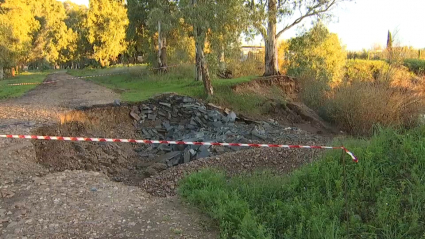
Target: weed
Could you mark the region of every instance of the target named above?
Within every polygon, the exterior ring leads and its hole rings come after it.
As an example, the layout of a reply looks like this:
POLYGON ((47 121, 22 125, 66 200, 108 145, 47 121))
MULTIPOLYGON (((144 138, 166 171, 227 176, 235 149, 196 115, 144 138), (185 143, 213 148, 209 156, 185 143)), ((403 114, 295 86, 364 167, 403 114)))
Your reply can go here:
POLYGON ((346 163, 346 179, 343 178, 343 165, 340 159, 341 151, 329 152, 321 160, 295 171, 290 175, 280 175, 269 172, 261 172, 229 178, 222 172, 209 169, 190 175, 180 182, 179 192, 181 196, 207 213, 219 223, 222 238, 393 238, 422 238, 425 232, 425 198, 423 181, 425 177, 425 128, 418 128, 410 131, 380 130, 369 140, 350 140, 344 143, 361 159, 358 164, 346 163), (344 181, 347 185, 348 211, 345 207, 344 181))

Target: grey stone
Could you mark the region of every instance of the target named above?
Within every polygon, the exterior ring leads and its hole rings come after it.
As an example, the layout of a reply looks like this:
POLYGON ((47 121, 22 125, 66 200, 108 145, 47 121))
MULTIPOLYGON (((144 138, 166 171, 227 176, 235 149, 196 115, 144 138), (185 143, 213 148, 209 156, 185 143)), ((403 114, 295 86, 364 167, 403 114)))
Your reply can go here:
POLYGON ((235 122, 237 117, 236 114, 232 111, 227 115, 228 121, 229 122, 235 122))
POLYGON ((149 114, 153 113, 153 111, 149 109, 150 110, 142 110, 142 112, 140 113, 145 114, 149 114))
POLYGON ((121 104, 120 100, 119 99, 115 99, 114 102, 115 107, 116 106, 120 106, 121 104))
POLYGON ((170 145, 162 144, 157 148, 160 150, 170 152, 172 151, 172 147, 170 145))
POLYGON ((210 155, 209 149, 208 151, 209 146, 201 145, 203 146, 199 147, 197 155, 197 159, 209 157, 210 155))
POLYGON ((142 129, 143 136, 147 138, 150 138, 151 136, 147 130, 146 129, 142 129))
POLYGON ((149 114, 148 117, 149 120, 155 120, 157 116, 156 114, 149 114))
POLYGON ((162 124, 165 129, 167 129, 168 132, 171 127, 170 123, 168 122, 170 121, 164 121, 162 124))
POLYGON ((181 154, 181 152, 169 152, 169 153, 162 155, 156 158, 154 161, 158 163, 166 163, 166 162, 171 160, 175 158, 180 158, 181 154))
POLYGON ((193 98, 187 97, 183 97, 183 103, 191 103, 195 101, 193 98))
POLYGON ((197 140, 203 139, 205 137, 205 133, 203 132, 198 132, 197 134, 196 132, 195 138, 196 136, 197 140))
POLYGON ((96 187, 92 187, 90 190, 90 191, 95 192, 97 191, 97 188, 96 187))
POLYGON ((220 127, 224 126, 222 125, 224 124, 220 121, 215 121, 217 122, 213 122, 212 125, 217 128, 220 127))
POLYGON ((169 103, 159 102, 159 104, 167 107, 171 108, 171 104, 169 103))
POLYGON ((257 131, 259 130, 255 129, 253 130, 252 130, 251 134, 254 136, 263 140, 266 140, 267 138, 267 136, 263 134, 261 133, 263 132, 257 131))
POLYGON ((184 152, 184 163, 189 163, 191 159, 191 155, 192 156, 189 149, 186 149, 184 152))

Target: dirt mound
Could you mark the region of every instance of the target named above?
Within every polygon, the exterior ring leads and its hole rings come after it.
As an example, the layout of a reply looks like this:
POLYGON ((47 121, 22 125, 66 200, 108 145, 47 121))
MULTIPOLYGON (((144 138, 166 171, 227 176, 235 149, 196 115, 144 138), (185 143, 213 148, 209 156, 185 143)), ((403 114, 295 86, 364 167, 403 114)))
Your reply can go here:
POLYGON ((270 97, 273 95, 271 91, 277 89, 281 91, 286 97, 292 99, 298 91, 298 87, 296 83, 295 79, 287 76, 272 76, 268 77, 264 77, 260 78, 233 86, 232 89, 235 93, 253 93, 268 97, 270 97))
MULTIPOLYGON (((86 170, 103 172, 113 177, 118 181, 128 178, 138 161, 138 156, 132 144, 127 144, 83 142, 40 141, 34 141, 36 152, 37 162, 45 166, 53 171, 76 170, 86 170)), ((80 110, 75 110, 65 114, 61 115, 61 124, 39 128, 33 133, 40 135, 75 136, 84 137, 134 138, 136 135, 132 121, 128 114, 130 110, 129 106, 118 107, 110 105, 106 105, 80 110)))

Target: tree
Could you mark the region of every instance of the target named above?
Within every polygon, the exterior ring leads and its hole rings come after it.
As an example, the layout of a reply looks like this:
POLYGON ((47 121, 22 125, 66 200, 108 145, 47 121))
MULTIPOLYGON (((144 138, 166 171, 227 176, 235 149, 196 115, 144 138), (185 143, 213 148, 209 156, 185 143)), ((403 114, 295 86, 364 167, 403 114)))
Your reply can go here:
POLYGON ((178 11, 176 3, 172 1, 166 0, 162 0, 160 1, 155 1, 151 5, 152 7, 148 16, 148 24, 151 29, 155 29, 157 33, 157 48, 158 46, 157 55, 157 65, 160 71, 165 72, 167 71, 167 39, 170 33, 178 28, 178 11))
POLYGON ((37 60, 43 60, 56 66, 69 60, 69 56, 60 53, 66 51, 71 48, 77 37, 75 33, 65 24, 65 20, 67 17, 64 6, 62 3, 55 0, 30 0, 32 11, 40 25, 40 29, 34 33, 33 37, 34 39, 30 59, 34 61, 37 60))
POLYGON ((112 61, 117 60, 118 56, 125 51, 127 47, 126 36, 126 31, 129 21, 127 15, 127 11, 122 0, 90 0, 89 7, 87 25, 89 33, 89 41, 93 46, 93 58, 97 60, 101 65, 103 67, 108 66, 112 61))
POLYGON ((66 55, 70 62, 69 64, 71 68, 80 68, 82 61, 86 60, 89 56, 91 45, 88 40, 87 17, 88 8, 84 5, 78 5, 67 0, 64 4, 65 11, 67 16, 65 20, 64 20, 67 27, 72 30, 75 34, 76 40, 72 42, 72 45, 68 48, 62 51, 61 50, 61 54, 66 55))
POLYGON ((33 38, 33 32, 39 29, 39 25, 31 11, 30 5, 24 0, 6 0, 0 4, 0 79, 3 79, 3 67, 12 67, 25 62, 30 51, 33 38))
POLYGON ((339 2, 351 0, 246 0, 246 5, 250 10, 252 14, 252 25, 261 35, 265 43, 265 71, 264 76, 276 75, 280 74, 278 68, 277 45, 277 41, 282 34, 288 30, 301 23, 308 18, 315 17, 320 19, 332 16, 329 13, 339 2), (281 30, 277 31, 277 23, 282 22, 284 26, 281 30))
POLYGON ((301 76, 307 74, 312 78, 324 81, 327 83, 338 83, 342 80, 343 74, 343 70, 346 60, 346 54, 340 43, 337 35, 331 33, 323 24, 319 23, 308 32, 301 36, 291 39, 289 45, 289 61, 288 74, 295 76, 301 76))
POLYGON ((205 90, 208 95, 213 95, 213 88, 212 86, 207 63, 205 56, 205 43, 206 45, 208 35, 220 35, 222 32, 231 30, 230 26, 237 26, 241 24, 244 18, 243 17, 245 13, 243 6, 243 0, 180 0, 179 5, 181 15, 185 22, 191 26, 193 30, 193 36, 195 40, 196 56, 196 80, 203 80, 205 90))
POLYGON ((391 49, 393 45, 392 33, 389 31, 388 30, 387 41, 387 50, 391 50, 391 49))

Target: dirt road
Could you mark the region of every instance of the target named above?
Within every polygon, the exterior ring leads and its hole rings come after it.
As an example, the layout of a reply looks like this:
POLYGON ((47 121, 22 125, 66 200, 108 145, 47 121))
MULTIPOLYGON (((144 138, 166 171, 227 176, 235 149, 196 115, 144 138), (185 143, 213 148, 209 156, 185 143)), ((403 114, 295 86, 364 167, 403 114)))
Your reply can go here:
MULTIPOLYGON (((36 163, 34 146, 30 141, 20 140, 0 139, 0 238, 192 238, 217 238, 217 230, 210 229, 211 223, 194 211, 189 209, 177 197, 165 198, 158 198, 150 196, 140 188, 127 186, 110 180, 107 176, 97 172, 77 171, 69 171, 52 173, 36 163)), ((58 73, 47 76, 46 81, 59 81, 54 84, 41 85, 20 98, 0 102, 0 134, 28 134, 33 130, 44 125, 49 125, 57 122, 59 114, 83 106, 111 103, 120 97, 109 89, 81 80, 75 79, 64 73, 58 73)))

